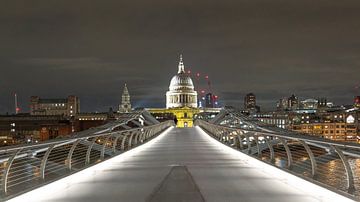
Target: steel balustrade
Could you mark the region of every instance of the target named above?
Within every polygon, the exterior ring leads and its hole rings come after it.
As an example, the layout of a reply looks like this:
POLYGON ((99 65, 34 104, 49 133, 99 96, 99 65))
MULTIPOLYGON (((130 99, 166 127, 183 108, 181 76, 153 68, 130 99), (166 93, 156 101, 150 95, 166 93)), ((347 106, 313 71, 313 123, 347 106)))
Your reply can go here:
POLYGON ((329 189, 360 200, 360 195, 359 191, 360 187, 360 173, 356 162, 360 164, 360 147, 357 143, 340 142, 328 140, 318 137, 301 134, 297 135, 289 131, 289 134, 282 133, 274 132, 268 132, 255 127, 248 129, 226 126, 212 123, 202 120, 196 120, 194 124, 198 126, 214 138, 225 144, 246 154, 298 176, 306 179, 329 189), (326 183, 327 170, 321 170, 320 165, 323 166, 327 163, 333 164, 336 162, 342 166, 342 168, 332 167, 337 171, 331 170, 331 174, 336 179, 337 183, 326 183), (279 164, 279 161, 287 159, 287 165, 279 164), (346 186, 338 186, 342 184, 346 186), (349 159, 352 160, 350 164, 349 159))
POLYGON ((0 150, 0 154, 2 174, 1 177, 2 181, 1 186, 2 193, 0 199, 9 199, 16 195, 64 177, 115 156, 144 143, 174 124, 172 120, 152 125, 129 129, 125 130, 113 131, 114 127, 109 130, 104 129, 100 132, 95 132, 85 137, 71 137, 66 139, 54 140, 47 142, 31 145, 18 146, 0 150))

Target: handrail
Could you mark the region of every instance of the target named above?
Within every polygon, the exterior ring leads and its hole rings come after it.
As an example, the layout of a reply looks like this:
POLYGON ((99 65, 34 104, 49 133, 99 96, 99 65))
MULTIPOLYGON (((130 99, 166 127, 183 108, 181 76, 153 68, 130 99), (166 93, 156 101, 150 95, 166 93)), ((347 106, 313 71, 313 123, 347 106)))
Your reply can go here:
POLYGON ((64 139, 53 140, 37 144, 12 146, 11 148, 0 149, 0 159, 5 166, 0 166, 0 170, 2 181, 1 186, 0 201, 11 198, 19 193, 33 189, 55 180, 59 179, 113 157, 121 153, 144 143, 159 134, 167 128, 174 125, 174 121, 167 121, 152 125, 124 130, 118 131, 111 131, 113 128, 108 131, 100 133, 95 132, 86 136, 76 137, 72 137, 64 139), (141 140, 134 140, 140 136, 141 140), (119 144, 124 141, 124 146, 119 144))
MULTIPOLYGON (((222 125, 216 125, 220 128, 234 130, 240 130, 244 132, 256 132, 268 135, 270 136, 283 137, 294 140, 298 140, 311 141, 315 143, 326 144, 330 144, 343 147, 358 149, 360 149, 360 145, 356 143, 348 142, 343 142, 331 140, 309 135, 310 134, 305 134, 292 131, 286 131, 289 133, 279 133, 254 129, 247 129, 235 127, 231 127, 222 125)), ((197 122, 201 121, 205 122, 207 121, 200 120, 196 120, 197 122)))
POLYGON ((280 168, 330 189, 345 195, 360 199, 360 191, 355 188, 360 188, 359 173, 354 172, 357 166, 354 162, 349 164, 349 159, 360 160, 360 145, 349 143, 338 142, 318 137, 300 134, 288 130, 288 135, 284 129, 281 133, 253 129, 247 129, 235 127, 230 127, 207 122, 203 120, 196 120, 195 125, 199 126, 216 139, 225 144, 253 157, 280 168), (336 179, 330 182, 327 178, 327 170, 320 170, 330 166, 326 163, 337 163, 335 167, 331 166, 331 172, 334 172, 336 179), (280 159, 288 161, 286 165, 278 163, 280 159))

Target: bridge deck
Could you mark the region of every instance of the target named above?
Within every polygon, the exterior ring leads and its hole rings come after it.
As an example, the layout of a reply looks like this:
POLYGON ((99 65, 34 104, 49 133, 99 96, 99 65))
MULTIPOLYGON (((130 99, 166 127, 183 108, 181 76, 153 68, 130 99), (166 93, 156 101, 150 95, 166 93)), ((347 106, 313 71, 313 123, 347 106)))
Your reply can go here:
POLYGON ((212 141, 198 128, 187 128, 183 129, 173 128, 146 144, 126 153, 61 180, 28 193, 14 199, 14 201, 25 199, 29 201, 82 201, 86 202, 113 201, 231 201, 321 201, 315 196, 309 195, 298 189, 287 184, 284 180, 267 174, 259 167, 251 164, 240 156, 232 154, 212 141))

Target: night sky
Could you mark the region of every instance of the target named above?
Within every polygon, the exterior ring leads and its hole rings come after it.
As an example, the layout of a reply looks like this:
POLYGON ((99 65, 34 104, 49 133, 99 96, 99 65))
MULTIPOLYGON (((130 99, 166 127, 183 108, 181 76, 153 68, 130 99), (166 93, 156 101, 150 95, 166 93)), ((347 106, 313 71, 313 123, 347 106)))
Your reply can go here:
POLYGON ((165 96, 171 77, 176 73, 179 54, 183 54, 185 67, 210 77, 213 91, 218 94, 222 103, 227 105, 242 106, 244 95, 249 92, 256 93, 260 107, 268 109, 274 108, 276 101, 280 98, 294 93, 302 99, 309 98, 326 97, 336 104, 352 104, 354 95, 360 95, 360 0, 281 0, 187 1, 155 0, 129 1, 110 0, 102 1, 6 0, 1 2, 0 13, 0 113, 14 112, 13 93, 18 92, 21 110, 27 112, 31 94, 51 98, 59 98, 74 94, 80 97, 82 111, 104 111, 119 104, 124 82, 128 84, 134 107, 165 107, 165 96))

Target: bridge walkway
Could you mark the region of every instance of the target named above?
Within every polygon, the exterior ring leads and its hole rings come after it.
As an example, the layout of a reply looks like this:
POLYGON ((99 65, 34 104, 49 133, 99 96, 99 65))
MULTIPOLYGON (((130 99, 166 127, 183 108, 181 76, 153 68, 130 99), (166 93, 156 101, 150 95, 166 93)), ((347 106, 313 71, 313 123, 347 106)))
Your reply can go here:
POLYGON ((270 175, 257 165, 253 165, 248 159, 244 159, 241 155, 237 155, 220 146, 199 128, 172 128, 145 144, 130 151, 87 169, 13 199, 14 202, 18 200, 58 202, 63 201, 71 202, 128 201, 265 201, 269 202, 288 201, 320 201, 324 199, 314 195, 310 195, 297 187, 290 185, 281 177, 270 175))

